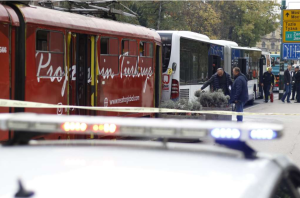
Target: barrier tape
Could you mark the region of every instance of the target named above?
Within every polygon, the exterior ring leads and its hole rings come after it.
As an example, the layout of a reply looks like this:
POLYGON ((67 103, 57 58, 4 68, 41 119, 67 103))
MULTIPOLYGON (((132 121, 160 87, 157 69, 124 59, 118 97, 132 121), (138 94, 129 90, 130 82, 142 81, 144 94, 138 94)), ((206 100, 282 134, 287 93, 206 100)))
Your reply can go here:
POLYGON ((48 104, 46 103, 32 102, 13 100, 4 99, 0 99, 0 107, 26 108, 65 108, 74 109, 72 108, 89 110, 106 111, 112 112, 143 113, 185 113, 202 114, 206 114, 229 115, 279 115, 300 116, 300 113, 257 113, 243 112, 221 111, 192 111, 186 110, 170 109, 162 108, 140 107, 97 107, 83 106, 61 105, 48 104))

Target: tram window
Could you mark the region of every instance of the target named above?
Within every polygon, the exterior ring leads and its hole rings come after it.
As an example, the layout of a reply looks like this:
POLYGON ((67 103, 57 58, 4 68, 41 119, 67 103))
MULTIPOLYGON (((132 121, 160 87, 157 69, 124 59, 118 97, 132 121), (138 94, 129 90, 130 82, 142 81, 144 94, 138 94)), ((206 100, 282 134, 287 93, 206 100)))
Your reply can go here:
POLYGON ((41 51, 49 51, 50 34, 50 32, 49 31, 39 30, 38 32, 37 30, 36 37, 36 50, 41 51))
POLYGON ((126 56, 137 56, 137 42, 134 40, 122 40, 122 54, 126 56))
POLYGON ((106 55, 104 54, 114 55, 118 55, 118 39, 114 38, 101 38, 100 44, 101 46, 101 54, 106 55))
POLYGON ((119 52, 119 43, 117 38, 103 37, 100 41, 100 58, 99 62, 100 70, 100 75, 105 76, 107 76, 109 72, 110 74, 111 75, 117 75, 119 72, 119 56, 118 58, 119 52))
POLYGON ((40 52, 36 54, 36 62, 37 76, 41 78, 58 77, 60 80, 64 75, 64 67, 62 67, 64 64, 64 36, 62 32, 53 31, 45 30, 38 30, 36 33, 36 51, 40 52), (42 59, 50 60, 51 62, 51 71, 47 69, 41 69, 40 65, 42 59))
POLYGON ((143 57, 153 57, 153 44, 148 42, 140 42, 139 49, 139 55, 143 57))
POLYGON ((64 45, 64 41, 63 34, 58 32, 50 32, 50 51, 53 52, 62 52, 64 51, 63 47, 64 45))
POLYGON ((100 44, 101 46, 101 54, 108 54, 109 46, 108 44, 109 38, 101 38, 100 44))
POLYGON ((39 51, 43 51, 56 52, 63 53, 64 51, 64 36, 62 33, 58 32, 49 31, 43 30, 39 30, 36 34, 36 50, 39 51))

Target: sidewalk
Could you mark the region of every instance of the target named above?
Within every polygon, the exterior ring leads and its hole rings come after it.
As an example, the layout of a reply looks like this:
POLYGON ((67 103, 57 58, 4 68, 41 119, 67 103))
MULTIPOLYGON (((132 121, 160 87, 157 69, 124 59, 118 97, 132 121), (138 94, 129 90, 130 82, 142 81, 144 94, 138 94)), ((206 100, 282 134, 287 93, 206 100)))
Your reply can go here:
MULTIPOLYGON (((263 152, 282 154, 289 156, 300 168, 300 116, 287 116, 279 115, 281 116, 273 115, 261 116, 244 116, 244 122, 253 122, 276 123, 281 123, 285 126, 284 135, 280 140, 266 141, 253 141, 249 142, 249 146, 250 145, 257 150, 263 152)), ((290 103, 282 103, 278 98, 278 94, 274 94, 274 103, 267 103, 259 104, 244 110, 245 112, 268 113, 300 113, 300 103, 294 103, 293 99, 290 103)), ((236 118, 234 115, 233 119, 235 122, 236 118)))

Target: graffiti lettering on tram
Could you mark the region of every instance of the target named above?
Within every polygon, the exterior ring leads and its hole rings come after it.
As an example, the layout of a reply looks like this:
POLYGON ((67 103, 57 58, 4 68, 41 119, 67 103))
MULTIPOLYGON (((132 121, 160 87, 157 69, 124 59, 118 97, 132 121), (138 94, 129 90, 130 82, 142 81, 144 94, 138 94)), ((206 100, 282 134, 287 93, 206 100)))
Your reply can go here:
POLYGON ((0 45, 0 53, 7 53, 7 47, 1 47, 0 45))

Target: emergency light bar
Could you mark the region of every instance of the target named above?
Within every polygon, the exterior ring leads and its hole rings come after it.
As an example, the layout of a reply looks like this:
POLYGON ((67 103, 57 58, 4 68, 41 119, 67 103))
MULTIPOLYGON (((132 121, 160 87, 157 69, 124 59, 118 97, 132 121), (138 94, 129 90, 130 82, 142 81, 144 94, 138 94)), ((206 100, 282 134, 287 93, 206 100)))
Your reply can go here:
POLYGON ((25 113, 13 113, 11 114, 0 114, 0 130, 26 131, 46 133, 59 133, 82 134, 88 134, 92 133, 102 135, 136 137, 163 138, 182 139, 197 139, 234 140, 239 141, 252 140, 268 140, 278 138, 282 135, 283 130, 283 126, 278 124, 248 123, 224 122, 192 120, 157 119, 145 118, 104 117, 96 116, 79 116, 57 115, 25 113))

